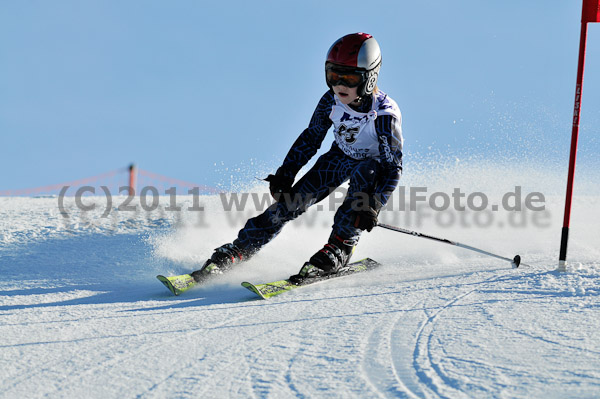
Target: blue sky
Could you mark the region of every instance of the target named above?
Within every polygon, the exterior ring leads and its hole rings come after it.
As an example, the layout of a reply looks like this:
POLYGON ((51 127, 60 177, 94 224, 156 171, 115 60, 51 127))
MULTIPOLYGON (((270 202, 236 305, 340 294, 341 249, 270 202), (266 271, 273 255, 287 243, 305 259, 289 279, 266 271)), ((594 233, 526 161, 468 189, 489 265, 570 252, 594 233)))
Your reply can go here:
MULTIPOLYGON (((27 188, 63 182, 98 174, 136 162, 140 168, 199 184, 222 185, 225 168, 253 173, 276 168, 299 133, 305 128, 325 87, 323 67, 325 54, 332 42, 344 34, 363 30, 374 35, 382 47, 383 65, 378 86, 398 102, 404 117, 406 174, 415 162, 436 162, 436 157, 453 156, 505 157, 516 156, 553 161, 558 171, 566 173, 580 29, 581 1, 399 1, 380 3, 359 2, 285 1, 248 2, 156 1, 56 1, 2 1, 0 12, 0 190, 27 188)), ((581 163, 597 158, 600 117, 600 24, 590 24, 580 140, 581 163)), ((331 134, 322 146, 327 150, 332 140, 331 134)))

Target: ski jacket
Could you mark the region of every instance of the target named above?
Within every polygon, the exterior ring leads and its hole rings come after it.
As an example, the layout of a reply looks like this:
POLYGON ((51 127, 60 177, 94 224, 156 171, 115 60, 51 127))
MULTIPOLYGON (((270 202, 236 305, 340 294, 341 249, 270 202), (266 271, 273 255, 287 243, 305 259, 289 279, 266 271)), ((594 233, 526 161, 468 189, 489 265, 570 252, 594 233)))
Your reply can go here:
POLYGON ((403 141, 401 125, 401 113, 396 103, 381 90, 365 99, 356 110, 341 103, 331 89, 323 95, 316 108, 308 126, 296 140, 276 174, 294 178, 299 171, 318 151, 329 129, 333 125, 335 138, 331 150, 341 151, 345 156, 358 160, 375 158, 382 166, 376 193, 384 206, 398 184, 402 169, 402 153, 403 141))

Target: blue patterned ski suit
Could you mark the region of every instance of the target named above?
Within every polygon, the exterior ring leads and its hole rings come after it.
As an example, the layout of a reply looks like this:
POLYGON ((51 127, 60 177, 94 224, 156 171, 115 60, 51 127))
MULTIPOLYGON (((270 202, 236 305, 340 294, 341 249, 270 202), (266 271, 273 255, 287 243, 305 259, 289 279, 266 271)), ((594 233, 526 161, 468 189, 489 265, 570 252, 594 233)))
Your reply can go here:
POLYGON ((334 125, 335 140, 330 150, 321 156, 307 173, 293 185, 293 193, 290 201, 279 200, 259 216, 249 219, 233 244, 248 253, 256 252, 275 237, 287 222, 294 219, 306 211, 308 207, 324 199, 339 186, 349 179, 348 194, 336 212, 332 232, 349 243, 356 244, 362 231, 354 226, 353 203, 359 199, 357 194, 362 193, 375 197, 383 207, 398 184, 402 169, 402 147, 401 116, 396 103, 380 91, 364 99, 358 109, 341 104, 330 89, 322 97, 311 119, 310 123, 293 144, 277 174, 293 179, 302 167, 316 154, 330 127, 334 125))

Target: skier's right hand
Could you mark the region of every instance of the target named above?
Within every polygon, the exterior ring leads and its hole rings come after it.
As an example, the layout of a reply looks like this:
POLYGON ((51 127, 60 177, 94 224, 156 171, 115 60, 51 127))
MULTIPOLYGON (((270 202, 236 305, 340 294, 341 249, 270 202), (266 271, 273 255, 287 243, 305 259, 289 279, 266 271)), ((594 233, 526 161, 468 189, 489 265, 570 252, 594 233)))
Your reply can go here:
POLYGON ((264 180, 269 182, 269 186, 271 194, 276 201, 278 201, 286 194, 291 195, 294 179, 286 176, 275 174, 277 175, 270 174, 264 180))

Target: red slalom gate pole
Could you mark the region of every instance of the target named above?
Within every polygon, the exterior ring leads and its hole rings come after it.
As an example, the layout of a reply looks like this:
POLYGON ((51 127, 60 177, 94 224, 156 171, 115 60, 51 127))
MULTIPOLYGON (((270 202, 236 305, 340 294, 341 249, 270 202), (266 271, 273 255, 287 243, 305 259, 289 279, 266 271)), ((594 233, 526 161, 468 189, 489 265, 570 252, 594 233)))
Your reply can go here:
POLYGON ((129 167, 129 195, 131 196, 135 196, 136 173, 136 169, 135 164, 131 163, 129 167))
POLYGON ((571 141, 569 165, 566 194, 563 225, 561 235, 561 240, 558 270, 565 272, 567 263, 566 261, 568 240, 569 235, 574 179, 579 131, 582 93, 587 35, 587 24, 590 22, 600 22, 600 0, 583 0, 579 53, 575 95, 571 141))

